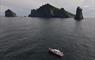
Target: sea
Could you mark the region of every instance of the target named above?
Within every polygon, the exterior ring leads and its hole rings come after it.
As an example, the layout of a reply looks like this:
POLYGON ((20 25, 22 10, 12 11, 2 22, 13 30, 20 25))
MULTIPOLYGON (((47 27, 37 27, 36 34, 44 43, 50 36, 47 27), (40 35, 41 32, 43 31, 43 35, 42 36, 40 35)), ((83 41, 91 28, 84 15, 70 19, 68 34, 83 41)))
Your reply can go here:
POLYGON ((82 20, 81 21, 77 21, 72 18, 43 18, 19 17, 0 17, 0 60, 95 60, 95 18, 85 18, 82 20), (64 56, 63 57, 59 57, 53 54, 50 54, 48 48, 54 48, 59 49, 59 50, 64 52, 64 56))

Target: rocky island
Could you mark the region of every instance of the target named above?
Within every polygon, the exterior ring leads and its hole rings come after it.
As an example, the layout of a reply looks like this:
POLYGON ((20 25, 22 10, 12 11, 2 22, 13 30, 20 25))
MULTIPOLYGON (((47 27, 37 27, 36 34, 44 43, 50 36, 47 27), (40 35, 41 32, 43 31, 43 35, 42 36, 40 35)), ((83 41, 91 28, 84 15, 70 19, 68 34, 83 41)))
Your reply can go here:
POLYGON ((42 5, 40 8, 36 9, 32 9, 30 15, 29 13, 29 17, 39 17, 50 18, 54 17, 59 18, 74 18, 75 15, 67 11, 63 8, 60 9, 53 6, 49 4, 44 4, 46 5, 42 5))
POLYGON ((9 9, 5 11, 5 16, 8 17, 16 17, 16 13, 15 13, 9 9))
POLYGON ((74 18, 76 19, 74 20, 82 20, 83 18, 82 9, 79 7, 77 7, 76 14, 74 18))

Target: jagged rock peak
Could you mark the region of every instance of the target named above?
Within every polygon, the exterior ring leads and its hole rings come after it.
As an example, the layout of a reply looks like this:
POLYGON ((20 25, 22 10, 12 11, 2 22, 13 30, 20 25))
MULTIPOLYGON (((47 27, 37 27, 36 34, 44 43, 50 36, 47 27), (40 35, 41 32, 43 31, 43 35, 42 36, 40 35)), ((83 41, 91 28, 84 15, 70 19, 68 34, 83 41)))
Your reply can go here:
POLYGON ((13 12, 9 9, 7 11, 6 9, 6 13, 8 11, 13 12))
POLYGON ((52 4, 47 3, 47 4, 40 6, 43 7, 55 7, 51 5, 52 4))

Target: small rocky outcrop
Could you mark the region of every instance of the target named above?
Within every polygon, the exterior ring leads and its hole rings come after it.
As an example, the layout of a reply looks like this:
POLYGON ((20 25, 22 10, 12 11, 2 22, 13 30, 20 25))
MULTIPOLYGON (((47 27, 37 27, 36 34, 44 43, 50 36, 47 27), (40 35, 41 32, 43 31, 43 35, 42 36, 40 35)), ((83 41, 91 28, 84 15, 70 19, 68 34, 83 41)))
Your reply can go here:
POLYGON ((46 18, 44 17, 49 18, 55 17, 60 18, 70 18, 75 16, 75 15, 69 12, 68 12, 63 8, 59 9, 49 4, 44 4, 46 5, 42 5, 40 8, 31 10, 31 14, 30 12, 29 17, 42 17, 46 18))
POLYGON ((76 14, 74 18, 77 20, 82 20, 83 19, 83 15, 82 10, 80 7, 77 7, 76 14))
POLYGON ((9 9, 5 11, 5 16, 8 17, 16 17, 16 13, 15 13, 9 9))

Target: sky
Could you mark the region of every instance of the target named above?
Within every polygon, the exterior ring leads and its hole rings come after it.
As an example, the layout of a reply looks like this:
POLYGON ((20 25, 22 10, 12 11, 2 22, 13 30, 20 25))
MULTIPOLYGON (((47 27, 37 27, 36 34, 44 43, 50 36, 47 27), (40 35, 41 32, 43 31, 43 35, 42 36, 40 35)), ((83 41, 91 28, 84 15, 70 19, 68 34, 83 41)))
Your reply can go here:
POLYGON ((58 8, 63 8, 68 11, 74 14, 76 13, 76 9, 78 5, 79 6, 83 9, 83 15, 86 17, 95 17, 95 0, 0 0, 0 16, 4 16, 4 14, 5 10, 10 9, 16 13, 18 17, 19 16, 28 16, 31 11, 31 9, 36 9, 40 7, 40 6, 45 4, 48 3, 58 8))

